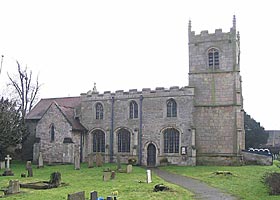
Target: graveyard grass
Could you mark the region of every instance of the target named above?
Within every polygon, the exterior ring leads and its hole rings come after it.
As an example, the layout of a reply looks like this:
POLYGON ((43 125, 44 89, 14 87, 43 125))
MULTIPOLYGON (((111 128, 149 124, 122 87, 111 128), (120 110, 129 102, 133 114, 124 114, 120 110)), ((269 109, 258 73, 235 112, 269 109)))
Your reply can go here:
POLYGON ((244 200, 257 200, 255 199, 264 200, 280 200, 280 195, 268 195, 268 188, 262 182, 262 178, 266 172, 280 172, 280 162, 275 160, 273 166, 238 166, 240 167, 232 166, 207 166, 185 167, 172 166, 162 167, 163 169, 176 174, 180 174, 185 176, 194 178, 202 181, 214 187, 219 188, 228 193, 232 194, 237 197, 244 200), (230 172, 234 175, 215 175, 217 171, 226 172, 230 172))
MULTIPOLYGON (((12 161, 11 168, 15 175, 6 177, 4 176, 0 176, 0 188, 5 188, 8 186, 9 180, 14 180, 18 179, 21 183, 25 183, 41 181, 50 181, 50 173, 58 171, 61 173, 61 181, 70 185, 52 189, 44 190, 38 190, 22 188, 20 189, 21 193, 7 196, 2 200, 15 200, 13 199, 21 200, 25 199, 32 200, 44 200, 48 199, 53 200, 60 200, 67 199, 67 195, 81 191, 85 191, 86 199, 90 199, 90 191, 97 191, 99 196, 106 198, 108 196, 112 196, 111 192, 118 191, 118 200, 136 200, 145 199, 154 200, 158 199, 181 200, 185 200, 192 199, 192 194, 180 187, 166 182, 156 176, 152 176, 152 183, 148 184, 146 182, 146 172, 145 168, 133 166, 133 172, 128 174, 124 173, 116 173, 115 180, 104 181, 102 180, 103 170, 109 168, 114 171, 118 166, 115 164, 106 164, 101 167, 88 168, 86 163, 81 163, 81 170, 74 170, 74 165, 43 166, 44 168, 37 169, 35 165, 32 165, 33 169, 33 177, 22 178, 21 173, 28 173, 25 169, 25 163, 23 163, 12 161), (162 183, 172 189, 170 191, 158 192, 153 192, 154 185, 162 183)), ((126 165, 122 165, 122 168, 126 169, 126 165)), ((0 170, 1 175, 5 170, 0 170)), ((0 196, 3 194, 0 190, 0 196)))

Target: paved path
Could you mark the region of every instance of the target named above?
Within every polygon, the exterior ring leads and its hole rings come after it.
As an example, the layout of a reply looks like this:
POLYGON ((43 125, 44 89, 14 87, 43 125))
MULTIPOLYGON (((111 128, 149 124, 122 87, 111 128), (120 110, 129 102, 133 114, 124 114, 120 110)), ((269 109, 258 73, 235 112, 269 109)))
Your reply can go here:
POLYGON ((151 170, 157 175, 168 182, 175 184, 187 189, 188 190, 195 194, 195 199, 202 200, 235 200, 239 199, 229 194, 224 193, 220 190, 216 188, 211 187, 204 183, 200 181, 194 179, 179 175, 175 174, 156 168, 155 168, 151 170))

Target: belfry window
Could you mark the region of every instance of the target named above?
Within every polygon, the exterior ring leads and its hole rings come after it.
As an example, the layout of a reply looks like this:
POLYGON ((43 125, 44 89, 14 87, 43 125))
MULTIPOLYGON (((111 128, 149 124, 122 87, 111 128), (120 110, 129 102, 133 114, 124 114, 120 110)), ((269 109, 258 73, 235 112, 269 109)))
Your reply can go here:
POLYGON ((101 103, 97 103, 95 109, 96 107, 96 119, 103 119, 103 107, 101 103))
POLYGON ((51 124, 50 129, 50 140, 52 143, 55 139, 55 129, 54 124, 51 124))
POLYGON ((93 132, 93 152, 105 152, 105 134, 104 132, 100 130, 97 130, 93 132))
POLYGON ((135 101, 131 101, 129 107, 129 118, 131 119, 138 118, 138 105, 135 101))
POLYGON ((177 117, 177 104, 175 100, 173 99, 169 99, 167 102, 167 117, 177 117))
POLYGON ((125 129, 120 129, 122 130, 119 130, 117 134, 118 146, 118 152, 130 152, 130 140, 131 138, 130 133, 129 131, 125 129))
POLYGON ((179 153, 179 134, 178 130, 177 130, 173 128, 169 128, 165 130, 164 130, 163 134, 164 144, 164 153, 179 153))
POLYGON ((208 51, 208 64, 209 68, 214 69, 220 68, 219 67, 219 50, 215 48, 210 48, 208 51))

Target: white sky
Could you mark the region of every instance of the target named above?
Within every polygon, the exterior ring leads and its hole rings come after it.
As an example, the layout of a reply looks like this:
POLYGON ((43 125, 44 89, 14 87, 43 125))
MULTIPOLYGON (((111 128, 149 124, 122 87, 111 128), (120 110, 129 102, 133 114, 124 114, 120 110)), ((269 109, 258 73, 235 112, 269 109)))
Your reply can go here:
POLYGON ((43 84, 40 93, 40 98, 75 96, 92 89, 95 81, 100 93, 110 91, 149 88, 177 86, 188 86, 188 20, 192 19, 192 29, 198 34, 202 30, 213 32, 220 27, 227 33, 232 25, 232 18, 235 13, 237 20, 237 28, 240 32, 241 40, 241 73, 243 81, 244 110, 268 130, 280 128, 279 114, 280 92, 279 62, 280 28, 279 24, 280 14, 277 0, 255 1, 237 0, 233 1, 197 0, 190 1, 168 0, 87 0, 48 0, 44 1, 18 0, 0 1, 0 55, 4 55, 3 68, 0 77, 0 90, 6 92, 7 76, 7 70, 11 75, 17 71, 16 60, 33 71, 34 75, 39 74, 39 82, 43 84))

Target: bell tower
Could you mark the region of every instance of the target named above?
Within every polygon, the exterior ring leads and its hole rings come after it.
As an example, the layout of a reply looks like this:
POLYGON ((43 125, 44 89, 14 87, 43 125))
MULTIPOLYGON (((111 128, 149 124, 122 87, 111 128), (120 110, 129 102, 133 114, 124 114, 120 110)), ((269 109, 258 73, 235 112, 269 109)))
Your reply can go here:
POLYGON ((196 135, 197 163, 199 165, 215 164, 226 165, 239 164, 241 161, 241 150, 245 148, 244 114, 243 109, 242 89, 240 71, 240 38, 239 34, 236 30, 236 19, 234 15, 232 27, 229 32, 224 32, 220 29, 216 29, 214 34, 207 31, 203 31, 199 34, 195 34, 191 29, 191 21, 189 21, 189 86, 195 88, 195 99, 194 104, 195 108, 194 117, 194 123, 196 135))

